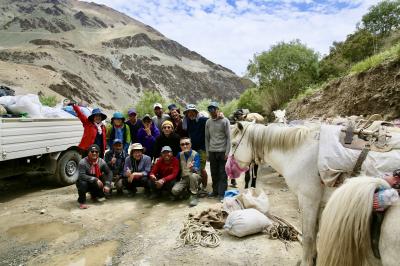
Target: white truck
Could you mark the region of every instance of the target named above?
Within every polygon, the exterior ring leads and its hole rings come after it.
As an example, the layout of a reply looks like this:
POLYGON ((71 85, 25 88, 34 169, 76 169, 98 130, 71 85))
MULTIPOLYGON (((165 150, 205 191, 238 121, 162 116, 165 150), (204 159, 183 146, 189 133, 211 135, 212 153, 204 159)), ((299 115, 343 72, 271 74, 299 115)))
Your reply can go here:
POLYGON ((81 122, 76 118, 46 118, 42 119, 22 118, 0 118, 0 178, 22 174, 28 172, 42 172, 54 175, 54 181, 61 185, 69 185, 74 183, 78 177, 78 164, 81 158, 77 148, 83 134, 83 128, 81 122))

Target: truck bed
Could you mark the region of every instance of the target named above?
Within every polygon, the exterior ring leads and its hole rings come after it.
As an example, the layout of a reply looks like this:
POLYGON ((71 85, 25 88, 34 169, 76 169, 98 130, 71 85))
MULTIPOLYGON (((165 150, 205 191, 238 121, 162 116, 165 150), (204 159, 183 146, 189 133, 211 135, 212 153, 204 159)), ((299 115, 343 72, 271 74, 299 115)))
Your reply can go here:
POLYGON ((72 146, 77 146, 81 139, 83 132, 83 128, 81 122, 76 118, 50 118, 42 119, 20 118, 0 118, 0 161, 4 161, 13 159, 63 151, 72 146))

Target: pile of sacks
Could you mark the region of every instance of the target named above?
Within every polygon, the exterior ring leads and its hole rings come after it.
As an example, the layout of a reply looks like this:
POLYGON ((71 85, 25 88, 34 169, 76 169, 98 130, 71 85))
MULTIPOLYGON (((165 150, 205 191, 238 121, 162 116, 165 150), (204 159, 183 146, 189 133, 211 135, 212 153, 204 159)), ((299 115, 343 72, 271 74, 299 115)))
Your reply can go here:
POLYGON ((224 229, 230 234, 238 237, 242 237, 264 231, 268 226, 272 225, 272 221, 266 216, 269 209, 269 203, 267 195, 262 191, 258 191, 252 188, 245 191, 245 192, 234 197, 225 197, 223 203, 223 210, 229 214, 225 222, 224 229))
POLYGON ((18 117, 23 116, 31 118, 70 118, 75 117, 67 112, 63 110, 61 104, 55 107, 43 106, 40 101, 38 95, 30 94, 25 95, 9 96, 4 96, 0 97, 0 115, 3 116, 9 115, 9 117, 18 117))

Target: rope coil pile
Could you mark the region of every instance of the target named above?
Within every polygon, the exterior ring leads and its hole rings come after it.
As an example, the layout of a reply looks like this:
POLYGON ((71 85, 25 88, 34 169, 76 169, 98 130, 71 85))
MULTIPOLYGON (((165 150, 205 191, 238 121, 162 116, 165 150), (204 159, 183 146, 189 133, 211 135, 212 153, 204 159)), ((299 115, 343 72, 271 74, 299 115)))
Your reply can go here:
POLYGON ((300 241, 298 242, 302 243, 301 235, 303 234, 294 226, 282 218, 276 216, 269 213, 267 216, 271 219, 274 223, 266 228, 265 231, 271 239, 277 239, 285 241, 300 241))
POLYGON ((189 217, 189 220, 184 223, 184 226, 179 235, 179 239, 181 242, 181 246, 187 245, 209 247, 214 248, 220 245, 220 237, 218 231, 216 230, 208 223, 204 224, 194 220, 193 217, 189 217))

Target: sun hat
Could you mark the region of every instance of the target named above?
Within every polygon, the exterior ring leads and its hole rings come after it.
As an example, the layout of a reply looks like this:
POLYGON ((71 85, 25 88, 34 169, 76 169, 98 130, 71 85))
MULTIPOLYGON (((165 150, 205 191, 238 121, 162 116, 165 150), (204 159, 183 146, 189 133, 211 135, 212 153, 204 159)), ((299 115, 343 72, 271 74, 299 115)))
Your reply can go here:
POLYGON ((198 114, 198 112, 197 108, 195 104, 188 104, 185 109, 184 112, 184 114, 187 112, 191 110, 196 111, 198 114))
POLYGON ((144 150, 144 146, 143 148, 142 144, 138 143, 134 143, 132 144, 131 144, 130 148, 131 152, 133 150, 144 150))
POLYGON ((170 146, 166 146, 162 147, 161 153, 166 152, 164 151, 172 152, 172 150, 170 146))
POLYGON ((167 120, 162 123, 162 127, 164 127, 164 125, 168 125, 172 127, 173 128, 174 128, 173 123, 171 121, 167 120))
POLYGON ((133 114, 137 115, 137 113, 135 109, 134 108, 130 108, 128 111, 128 116, 132 115, 133 114))
POLYGON ((111 120, 118 119, 125 120, 125 118, 121 112, 116 112, 113 114, 113 118, 112 116, 111 120))
POLYGON ((100 108, 97 108, 93 109, 93 110, 91 114, 88 118, 90 121, 93 121, 95 115, 100 114, 102 118, 102 120, 105 120, 107 117, 101 110, 100 108))
POLYGON ((161 103, 155 103, 153 107, 153 109, 160 108, 162 109, 162 107, 161 103))

